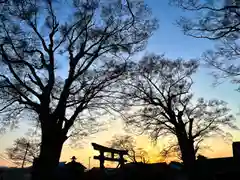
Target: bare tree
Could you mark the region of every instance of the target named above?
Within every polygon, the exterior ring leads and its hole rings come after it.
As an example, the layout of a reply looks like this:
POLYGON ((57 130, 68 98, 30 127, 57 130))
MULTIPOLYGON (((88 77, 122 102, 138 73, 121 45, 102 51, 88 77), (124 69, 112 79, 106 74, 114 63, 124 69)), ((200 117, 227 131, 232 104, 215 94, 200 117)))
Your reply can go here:
POLYGON ((26 164, 32 164, 34 159, 34 158, 38 157, 40 149, 40 143, 36 141, 30 141, 24 137, 23 137, 15 140, 13 146, 6 149, 6 152, 10 160, 11 159, 16 165, 24 167, 25 165, 26 164))
POLYGON ((170 158, 170 159, 172 158, 178 160, 176 161, 180 161, 182 160, 181 155, 181 153, 178 143, 170 143, 161 150, 159 156, 166 161, 170 158))
POLYGON ((151 17, 150 11, 142 1, 134 0, 121 1, 115 0, 87 0, 58 1, 50 0, 10 0, 3 4, 0 22, 0 48, 1 62, 0 79, 1 123, 5 126, 15 124, 29 117, 36 117, 41 126, 41 143, 39 160, 34 171, 33 179, 52 179, 52 172, 58 164, 63 143, 72 135, 85 136, 99 128, 97 118, 111 108, 117 107, 118 103, 114 94, 117 88, 116 83, 124 74, 127 68, 127 59, 143 49, 148 39, 157 26, 156 20, 151 17), (61 70, 59 66, 64 66, 61 70), (64 74, 63 69, 67 71, 64 74))
POLYGON ((235 0, 229 1, 215 1, 177 0, 170 0, 173 4, 192 14, 192 18, 188 17, 182 17, 177 21, 182 30, 183 30, 184 34, 196 38, 204 38, 216 41, 216 48, 208 51, 204 53, 202 58, 214 69, 213 74, 218 83, 227 78, 231 79, 232 83, 239 84, 240 67, 239 61, 240 53, 240 48, 238 40, 240 33, 240 6, 239 1, 235 0))
POLYGON ((132 136, 128 135, 117 135, 113 136, 112 140, 107 143, 113 148, 123 150, 128 150, 128 161, 130 161, 136 163, 147 163, 148 161, 148 155, 147 151, 142 148, 138 148, 136 145, 135 139, 132 136))
POLYGON ((195 73, 198 67, 198 62, 194 60, 186 61, 181 59, 171 60, 161 56, 150 54, 151 55, 144 56, 133 69, 129 79, 124 83, 127 87, 125 91, 125 97, 128 98, 130 108, 126 109, 124 118, 128 126, 133 129, 137 129, 150 135, 153 140, 157 140, 160 136, 172 136, 177 140, 181 153, 181 157, 187 169, 193 167, 195 160, 195 155, 204 139, 217 135, 225 136, 226 134, 222 127, 238 128, 234 124, 234 117, 229 112, 227 105, 224 101, 214 99, 214 100, 205 101, 202 97, 195 101, 191 92, 191 87, 193 83, 191 76, 195 73))
MULTIPOLYGON (((181 150, 179 145, 177 141, 175 140, 171 140, 164 146, 160 152, 159 156, 166 161, 171 160, 182 161, 181 150)), ((195 157, 202 157, 201 152, 203 152, 207 149, 212 149, 207 145, 202 143, 204 141, 201 141, 201 145, 199 143, 195 150, 195 157)))

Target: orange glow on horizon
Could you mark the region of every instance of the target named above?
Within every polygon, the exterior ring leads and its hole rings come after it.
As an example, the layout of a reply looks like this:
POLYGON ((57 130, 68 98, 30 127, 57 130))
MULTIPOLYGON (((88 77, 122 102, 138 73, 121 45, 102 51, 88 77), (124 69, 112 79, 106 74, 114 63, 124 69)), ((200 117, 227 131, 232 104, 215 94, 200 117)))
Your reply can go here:
MULTIPOLYGON (((91 142, 95 142, 102 145, 106 145, 106 142, 111 140, 112 136, 116 134, 122 135, 126 133, 123 130, 123 126, 120 121, 116 121, 109 126, 109 131, 106 131, 95 134, 88 138, 83 141, 88 143, 81 144, 83 148, 78 148, 69 146, 70 142, 66 142, 63 148, 61 157, 60 161, 64 161, 69 162, 72 156, 76 156, 78 162, 81 162, 84 166, 89 167, 99 167, 99 162, 93 159, 93 155, 98 155, 98 152, 93 150, 92 145, 91 147, 91 142)), ((154 146, 147 136, 141 135, 143 136, 134 136, 137 143, 137 147, 142 148, 148 152, 149 158, 150 163, 162 162, 165 160, 159 156, 160 151, 168 142, 168 140, 161 138, 156 146, 154 146)), ((221 138, 213 138, 206 141, 206 144, 210 146, 212 149, 207 149, 199 153, 209 158, 224 157, 232 157, 232 149, 231 142, 228 144, 224 142, 221 138)), ((13 165, 4 161, 0 159, 0 166, 13 166, 13 165)), ((233 134, 233 140, 236 141, 240 138, 240 133, 238 132, 233 134)), ((177 159, 169 158, 165 161, 169 162, 177 159)), ((108 166, 109 162, 106 162, 105 166, 108 166)), ((6 142, 9 139, 5 139, 6 142)), ((2 148, 2 153, 4 150, 2 148)))
MULTIPOLYGON (((90 145, 88 145, 90 146, 83 149, 72 149, 68 147, 65 147, 63 153, 61 160, 64 161, 70 161, 70 157, 74 155, 79 159, 76 160, 80 162, 88 168, 89 166, 89 156, 90 158, 90 168, 95 167, 99 167, 99 162, 91 157, 95 156, 93 155, 98 155, 98 152, 94 151, 90 145)), ((232 155, 231 149, 231 145, 227 145, 223 143, 219 143, 221 147, 215 145, 215 146, 214 150, 207 150, 204 152, 199 154, 202 154, 208 158, 227 157, 231 157, 232 155)), ((146 142, 145 141, 145 146, 148 152, 149 156, 149 163, 153 163, 162 162, 170 163, 172 161, 177 161, 177 158, 173 157, 170 157, 164 160, 163 158, 159 156, 158 152, 159 148, 157 147, 146 146, 146 142)), ((116 167, 118 163, 113 163, 106 161, 105 166, 106 167, 116 167)), ((215 142, 219 145, 218 141, 215 142)))

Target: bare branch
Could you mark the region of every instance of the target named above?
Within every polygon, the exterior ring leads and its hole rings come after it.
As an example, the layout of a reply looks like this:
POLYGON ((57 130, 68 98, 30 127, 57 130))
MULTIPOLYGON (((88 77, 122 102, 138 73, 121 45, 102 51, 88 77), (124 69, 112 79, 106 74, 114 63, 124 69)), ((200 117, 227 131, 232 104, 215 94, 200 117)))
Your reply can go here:
POLYGON ((126 98, 129 103, 130 108, 125 111, 127 115, 126 123, 133 129, 146 133, 155 141, 162 136, 176 136, 183 161, 186 167, 190 168, 193 164, 195 160, 195 156, 201 142, 207 138, 212 134, 224 134, 220 127, 224 126, 235 128, 234 117, 230 114, 225 102, 218 100, 214 100, 204 101, 201 97, 195 106, 192 99, 191 87, 193 83, 191 76, 195 73, 198 66, 198 61, 169 60, 161 56, 153 55, 149 55, 145 57, 134 66, 130 76, 125 85, 127 86, 126 94, 126 98), (134 104, 143 105, 134 108, 134 104), (198 142, 200 136, 202 140, 198 142))

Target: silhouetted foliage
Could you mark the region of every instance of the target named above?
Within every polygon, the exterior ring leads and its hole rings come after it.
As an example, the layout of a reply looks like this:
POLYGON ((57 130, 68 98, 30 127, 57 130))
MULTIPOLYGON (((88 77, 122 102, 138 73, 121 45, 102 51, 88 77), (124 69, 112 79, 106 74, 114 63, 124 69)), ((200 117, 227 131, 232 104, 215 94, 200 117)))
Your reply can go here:
POLYGON ((23 137, 15 140, 13 146, 6 149, 6 153, 7 153, 9 159, 10 159, 16 164, 19 166, 21 166, 27 164, 32 164, 34 159, 34 158, 38 157, 40 149, 40 143, 36 141, 30 141, 27 139, 23 137), (24 160, 25 162, 25 163, 23 162, 24 160))
POLYGON ((147 151, 142 148, 139 148, 137 147, 135 139, 131 136, 129 135, 117 135, 113 136, 112 140, 107 143, 111 146, 109 147, 122 150, 127 150, 128 152, 128 159, 126 160, 136 163, 140 162, 142 163, 146 163, 150 160, 148 160, 148 155, 147 151))
POLYGON ((177 142, 175 143, 170 143, 166 145, 168 146, 166 146, 160 151, 160 155, 162 158, 163 159, 166 161, 170 158, 177 159, 175 160, 180 161, 182 160, 181 155, 181 153, 180 148, 178 143, 177 142))
POLYGON ((126 87, 125 92, 125 97, 128 98, 130 108, 126 110, 124 118, 128 126, 134 130, 137 129, 150 135, 153 140, 157 140, 159 137, 166 136, 172 136, 176 138, 181 152, 181 156, 183 161, 187 167, 191 167, 195 160, 195 155, 199 148, 202 141, 207 138, 216 135, 226 136, 227 134, 222 127, 227 127, 237 129, 234 123, 235 118, 229 112, 226 102, 215 99, 207 101, 202 98, 195 100, 191 91, 191 89, 193 82, 191 77, 196 71, 198 67, 198 62, 194 60, 185 61, 181 59, 173 60, 157 55, 151 54, 143 57, 133 69, 129 79, 125 83, 126 87))
POLYGON ((209 50, 203 54, 203 59, 210 65, 214 68, 213 74, 218 82, 221 82, 222 78, 230 78, 233 84, 239 84, 240 66, 238 61, 240 53, 240 49, 238 39, 239 39, 240 25, 240 6, 239 1, 231 0, 227 5, 226 1, 214 1, 206 0, 202 1, 190 0, 170 0, 173 4, 183 9, 192 15, 189 17, 182 17, 178 20, 178 24, 186 35, 191 36, 197 38, 206 38, 212 40, 216 40, 216 48, 213 50, 209 50))
POLYGON ((208 158, 202 155, 198 155, 197 158, 199 160, 206 160, 208 158))
POLYGON ((0 86, 1 122, 5 126, 16 124, 25 117, 37 117, 41 128, 41 146, 38 169, 33 177, 39 179, 51 179, 51 173, 58 163, 63 143, 71 136, 78 136, 82 137, 99 130, 99 123, 96 118, 112 108, 117 104, 114 93, 117 88, 116 81, 122 78, 127 68, 127 61, 129 57, 143 49, 148 39, 157 26, 156 20, 151 17, 151 12, 142 1, 134 0, 121 1, 115 0, 108 1, 92 0, 74 0, 70 1, 38 0, 10 0, 2 5, 0 30, 1 80, 0 86), (63 65, 66 72, 59 68, 63 65))
MULTIPOLYGON (((182 161, 181 152, 181 150, 178 143, 175 139, 172 139, 166 143, 160 152, 160 158, 161 156, 163 160, 167 161, 171 160, 182 161)), ((201 141, 199 145, 196 148, 198 149, 195 149, 195 155, 198 159, 199 156, 203 156, 199 153, 203 152, 208 149, 211 149, 210 146, 206 144, 202 141, 201 141)), ((229 141, 231 138, 231 134, 226 134, 225 139, 223 140, 229 141)))

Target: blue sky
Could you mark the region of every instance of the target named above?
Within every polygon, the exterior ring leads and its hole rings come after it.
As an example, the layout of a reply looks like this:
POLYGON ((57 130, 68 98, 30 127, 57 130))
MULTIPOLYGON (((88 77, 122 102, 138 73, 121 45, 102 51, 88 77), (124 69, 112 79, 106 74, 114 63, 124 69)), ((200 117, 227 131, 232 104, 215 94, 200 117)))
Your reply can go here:
POLYGON ((150 6, 152 10, 154 15, 159 19, 159 28, 152 38, 150 40, 149 45, 147 49, 150 51, 158 52, 162 52, 166 53, 168 57, 171 57, 175 58, 179 57, 190 58, 195 58, 200 56, 202 52, 214 46, 213 42, 206 39, 195 39, 191 37, 184 36, 180 28, 178 28, 176 24, 176 20, 178 20, 181 15, 189 15, 189 13, 183 11, 175 7, 169 5, 167 0, 144 0, 150 6))
MULTIPOLYGON (((154 15, 159 19, 159 28, 150 39, 147 49, 148 52, 165 53, 166 57, 173 58, 178 58, 180 57, 184 59, 200 58, 203 52, 209 49, 213 49, 217 41, 212 41, 205 39, 197 39, 190 37, 184 35, 180 28, 176 25, 176 21, 180 16, 185 15, 189 16, 188 12, 184 12, 180 9, 169 5, 167 0, 144 0, 150 6, 152 10, 154 15)), ((228 82, 226 82, 219 86, 214 88, 212 85, 214 79, 210 74, 211 70, 201 67, 201 68, 194 78, 195 79, 194 90, 197 97, 201 96, 207 98, 219 98, 228 102, 231 108, 233 108, 236 113, 240 104, 240 94, 234 90, 238 87, 228 82)))
MULTIPOLYGON (((153 15, 159 19, 159 28, 154 34, 149 41, 146 51, 149 52, 153 52, 161 54, 165 53, 166 57, 172 58, 176 58, 180 57, 186 59, 199 58, 203 52, 214 47, 215 42, 204 39, 194 39, 194 38, 185 36, 181 30, 181 29, 176 26, 175 21, 182 15, 187 13, 185 11, 184 13, 179 9, 175 8, 168 5, 168 0, 145 0, 146 4, 148 4, 153 11, 153 15)), ((194 79, 196 82, 193 88, 194 92, 197 97, 203 97, 208 99, 213 98, 218 98, 227 101, 232 109, 236 113, 240 104, 240 94, 234 90, 237 87, 227 82, 219 86, 214 88, 212 87, 213 79, 209 74, 211 70, 207 69, 201 68, 199 72, 195 75, 194 79)), ((23 134, 26 129, 24 126, 19 129, 8 133, 0 137, 1 144, 0 148, 0 152, 4 150, 8 146, 12 144, 13 139, 23 134)), ((107 136, 110 137, 109 134, 113 134, 118 132, 122 132, 121 128, 115 129, 110 126, 109 131, 103 133, 96 138, 95 142, 102 142, 100 139, 107 136)), ((240 125, 240 119, 238 122, 240 125)))

